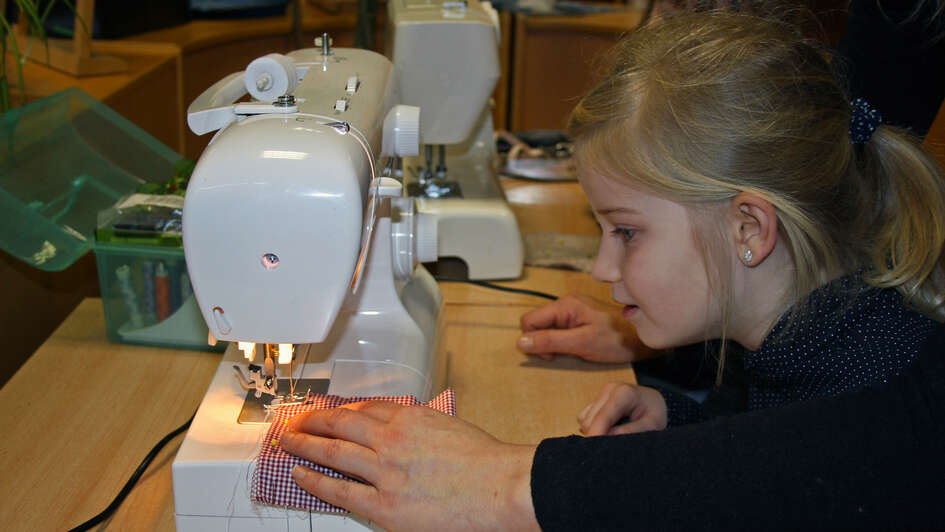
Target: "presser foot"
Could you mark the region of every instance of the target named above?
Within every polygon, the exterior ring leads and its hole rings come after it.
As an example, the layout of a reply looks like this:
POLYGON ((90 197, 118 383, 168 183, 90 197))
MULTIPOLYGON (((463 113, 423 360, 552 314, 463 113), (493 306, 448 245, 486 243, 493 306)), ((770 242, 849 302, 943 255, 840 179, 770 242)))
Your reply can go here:
POLYGON ((327 393, 330 379, 318 378, 308 379, 304 378, 295 381, 295 394, 288 393, 290 386, 289 379, 278 379, 278 388, 287 391, 286 395, 276 396, 260 394, 258 398, 254 390, 247 390, 241 410, 237 420, 238 424, 266 424, 270 422, 268 415, 268 408, 272 406, 291 403, 305 400, 311 394, 322 394, 327 393))
POLYGON ((239 382, 242 388, 254 394, 256 398, 260 398, 264 394, 276 396, 278 389, 278 381, 274 375, 274 370, 264 372, 263 368, 254 364, 248 365, 249 377, 247 380, 239 366, 235 365, 233 367, 239 382))

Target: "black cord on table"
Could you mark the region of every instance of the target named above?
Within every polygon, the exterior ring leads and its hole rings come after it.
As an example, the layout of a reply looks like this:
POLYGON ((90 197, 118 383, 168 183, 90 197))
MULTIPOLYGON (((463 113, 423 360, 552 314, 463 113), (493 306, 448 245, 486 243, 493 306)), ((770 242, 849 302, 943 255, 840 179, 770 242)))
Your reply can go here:
POLYGON ((176 429, 169 433, 156 444, 142 461, 121 490, 111 503, 102 512, 78 526, 70 530, 70 532, 75 532, 88 530, 105 520, 113 513, 124 500, 150 464, 164 446, 174 437, 188 429, 194 418, 193 414, 185 423, 176 429))
POLYGON ((508 287, 484 281, 473 280, 460 278, 435 276, 435 280, 443 282, 463 282, 501 291, 524 294, 552 300, 557 300, 558 296, 543 292, 532 290, 508 287))

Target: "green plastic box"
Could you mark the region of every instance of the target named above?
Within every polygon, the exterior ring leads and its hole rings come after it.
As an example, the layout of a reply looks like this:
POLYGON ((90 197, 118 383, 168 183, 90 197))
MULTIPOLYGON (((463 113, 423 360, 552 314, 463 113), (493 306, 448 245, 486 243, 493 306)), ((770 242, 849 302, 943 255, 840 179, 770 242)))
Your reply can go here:
POLYGON ((181 274, 187 275, 182 248, 95 242, 98 214, 147 183, 168 181, 180 156, 101 102, 75 87, 6 112, 0 118, 0 248, 43 271, 63 271, 94 247, 108 335, 112 341, 213 350, 219 350, 225 343, 213 348, 207 346, 207 328, 192 295, 188 295, 189 285, 181 288, 181 274), (156 280, 142 277, 153 267, 157 275, 158 263, 167 275, 166 288, 177 287, 177 292, 165 292, 165 278, 157 276, 158 293, 152 290, 156 280), (156 294, 165 299, 159 313, 150 303, 156 294))
POLYGON ((214 347, 208 346, 208 330, 192 293, 182 248, 97 242, 94 248, 109 340, 120 342, 208 350, 223 350, 227 342, 220 342, 214 347))

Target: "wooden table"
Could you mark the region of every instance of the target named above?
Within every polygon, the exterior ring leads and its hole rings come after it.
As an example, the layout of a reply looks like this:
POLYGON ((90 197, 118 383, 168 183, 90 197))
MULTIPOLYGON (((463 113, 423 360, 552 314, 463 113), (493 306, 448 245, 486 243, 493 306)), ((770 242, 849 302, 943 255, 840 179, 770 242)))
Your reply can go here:
MULTIPOLYGON (((79 524, 107 507, 148 451, 163 436, 184 422, 195 411, 220 361, 221 354, 118 344, 107 342, 101 299, 86 298, 0 391, 5 440, 0 450, 0 520, 5 530, 64 530, 79 524)), ((504 440, 525 443, 578 432, 576 415, 605 382, 635 379, 629 366, 603 366, 560 357, 552 363, 521 355, 514 349, 521 314, 546 302, 533 296, 499 292, 468 284, 442 283, 445 305, 442 356, 448 356, 447 384, 456 391, 459 415, 504 440)), ((160 454, 104 528, 110 530, 174 530, 171 464, 182 437, 178 436, 160 454)), ((594 231, 582 192, 573 182, 542 185, 524 181, 504 183, 517 214, 535 213, 539 202, 553 212, 571 211, 568 216, 549 216, 542 230, 594 231)), ((554 292, 582 291, 607 301, 607 289, 582 273, 527 267, 521 279, 503 284, 554 292)))

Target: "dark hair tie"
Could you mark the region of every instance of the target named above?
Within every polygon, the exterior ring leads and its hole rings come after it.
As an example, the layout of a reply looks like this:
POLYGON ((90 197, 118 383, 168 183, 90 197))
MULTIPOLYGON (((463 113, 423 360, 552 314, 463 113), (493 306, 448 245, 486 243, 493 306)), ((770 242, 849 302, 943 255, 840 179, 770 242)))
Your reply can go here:
POLYGON ((863 144, 867 143, 876 129, 882 122, 882 116, 878 110, 871 108, 868 102, 862 98, 856 98, 851 102, 852 110, 849 131, 850 140, 854 144, 863 144))

